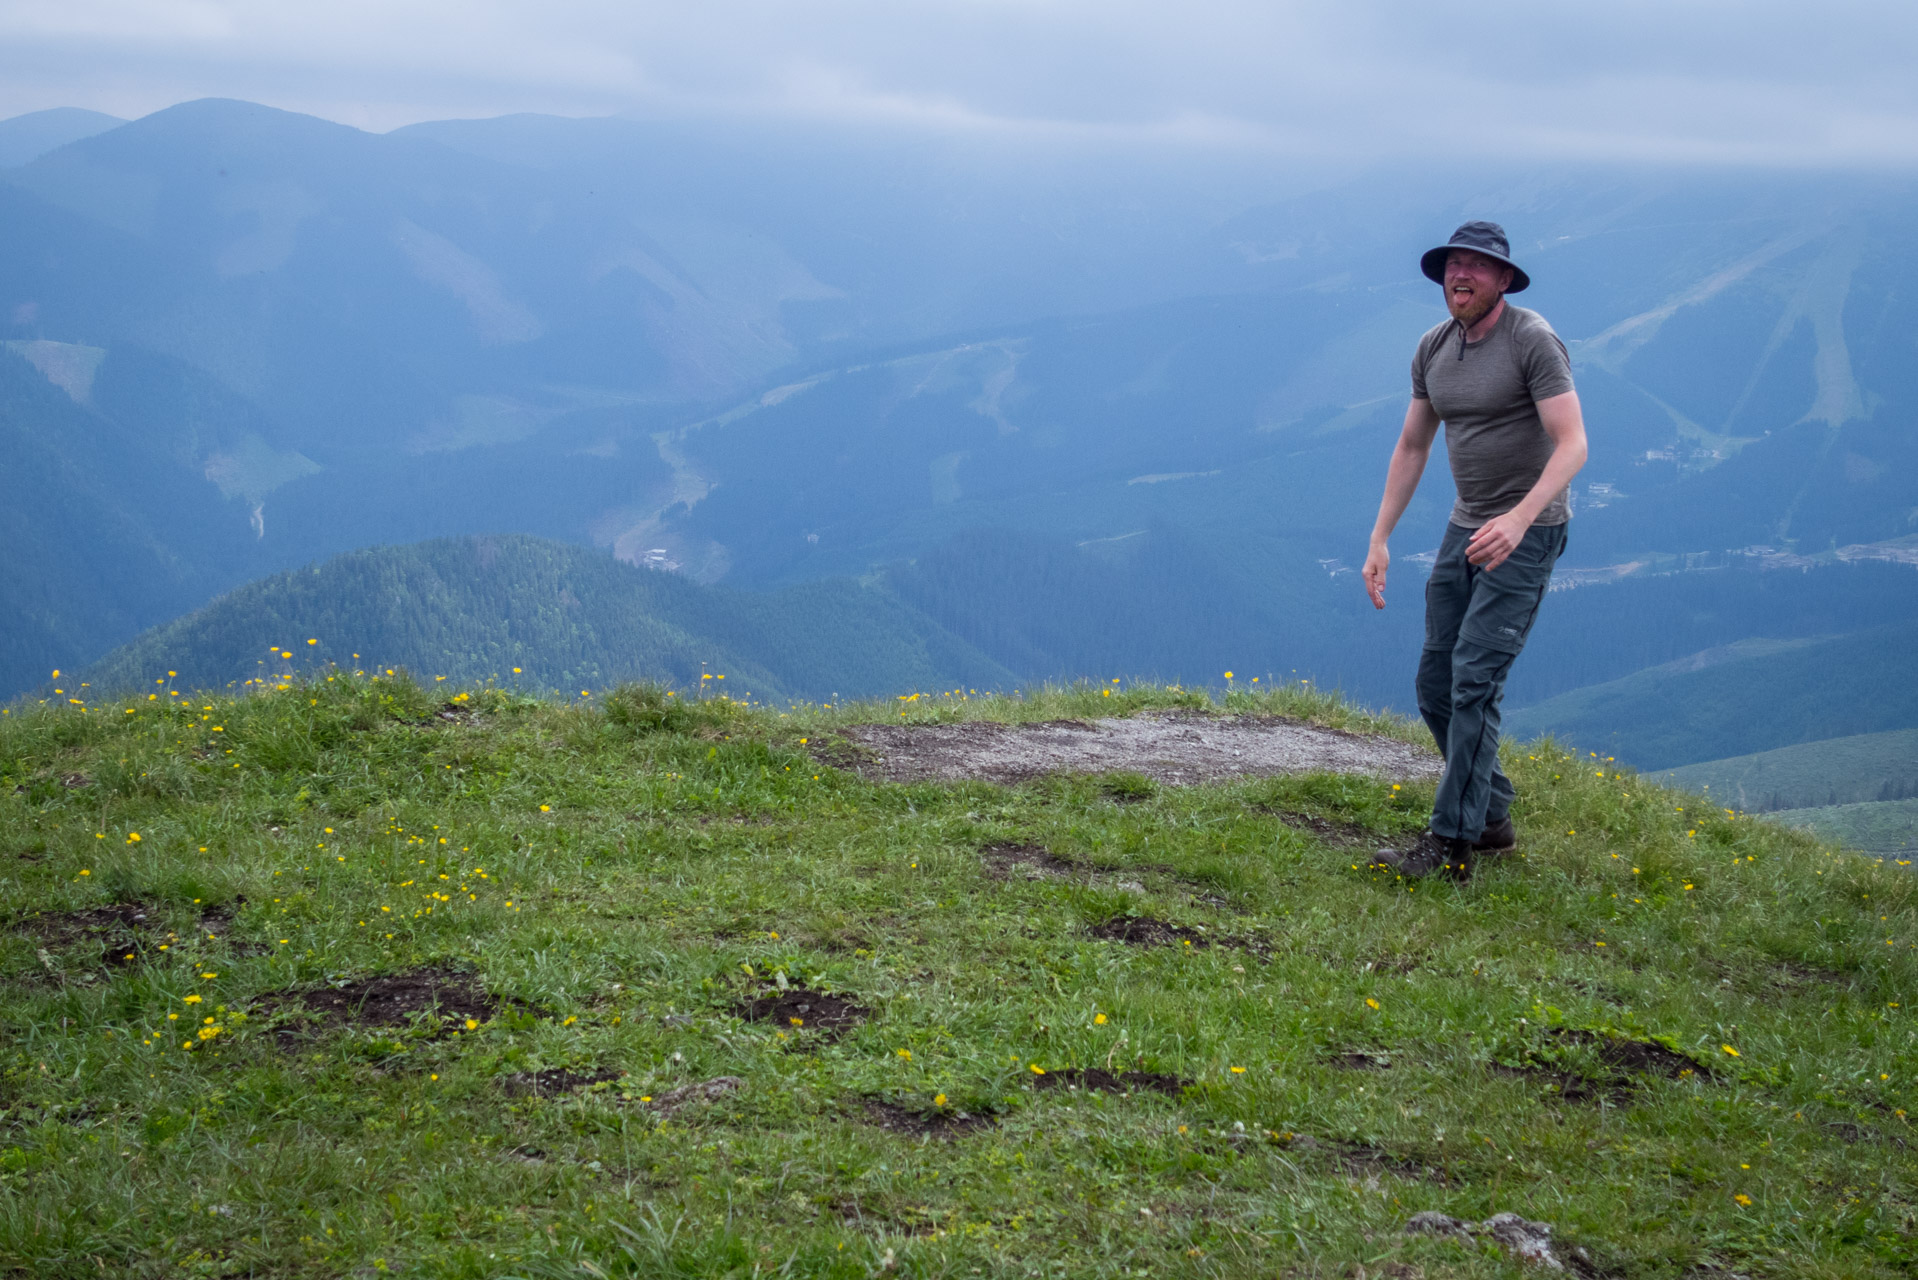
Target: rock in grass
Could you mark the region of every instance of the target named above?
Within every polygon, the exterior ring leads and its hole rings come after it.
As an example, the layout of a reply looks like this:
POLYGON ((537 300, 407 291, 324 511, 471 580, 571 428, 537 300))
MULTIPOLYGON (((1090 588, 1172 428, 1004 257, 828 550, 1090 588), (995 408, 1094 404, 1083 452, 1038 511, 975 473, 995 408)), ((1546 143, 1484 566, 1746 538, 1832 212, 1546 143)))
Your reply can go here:
POLYGON ((1455 1218, 1437 1211, 1422 1211, 1408 1220, 1404 1229, 1406 1234, 1426 1234, 1468 1240, 1477 1224, 1455 1218))
POLYGON ((741 1084, 740 1078, 731 1076, 722 1076, 709 1080, 681 1086, 655 1098, 651 1105, 655 1111, 665 1114, 689 1103, 711 1101, 737 1090, 741 1084))
POLYGON ((1515 1258, 1554 1270, 1565 1270, 1565 1265, 1554 1252, 1551 1238, 1552 1226, 1548 1223, 1530 1221, 1515 1213, 1504 1211, 1478 1223, 1458 1219, 1436 1211, 1423 1211, 1409 1219, 1404 1229, 1407 1234, 1426 1234, 1466 1241, 1475 1236, 1488 1236, 1506 1252, 1515 1258))

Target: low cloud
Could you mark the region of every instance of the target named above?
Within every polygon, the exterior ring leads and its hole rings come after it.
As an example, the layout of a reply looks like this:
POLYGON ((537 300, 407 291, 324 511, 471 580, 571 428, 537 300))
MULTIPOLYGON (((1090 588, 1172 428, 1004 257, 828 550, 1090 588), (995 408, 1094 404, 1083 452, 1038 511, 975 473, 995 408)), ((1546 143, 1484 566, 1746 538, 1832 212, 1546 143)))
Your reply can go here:
POLYGON ((0 2, 0 114, 74 104, 131 116, 197 96, 235 96, 379 130, 422 119, 518 112, 795 119, 947 132, 997 133, 1343 158, 1415 156, 1470 165, 1488 156, 1807 166, 1908 167, 1918 160, 1918 7, 1901 0, 1806 5, 1765 0, 1635 0, 1547 5, 1488 0, 1470 9, 1326 0, 1190 0, 1184 4, 1080 0, 722 0, 696 5, 585 0, 534 6, 511 0, 326 0, 65 0, 0 2))

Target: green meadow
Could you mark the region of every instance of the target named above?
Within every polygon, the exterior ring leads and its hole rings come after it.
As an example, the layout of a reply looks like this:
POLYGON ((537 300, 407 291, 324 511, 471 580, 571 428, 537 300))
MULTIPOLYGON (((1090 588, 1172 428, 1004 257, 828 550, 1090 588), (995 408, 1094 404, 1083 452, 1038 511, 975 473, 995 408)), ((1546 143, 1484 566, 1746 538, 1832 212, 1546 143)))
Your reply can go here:
POLYGON ((1527 1269, 1488 1240, 1406 1235, 1405 1220, 1424 1209, 1476 1220, 1504 1210, 1553 1224, 1558 1255, 1579 1275, 1896 1277, 1918 1267, 1918 1166, 1910 1151, 1918 927, 1912 875, 1544 743, 1508 744, 1522 850, 1466 883, 1406 883, 1367 868, 1378 844, 1419 829, 1430 785, 1322 774, 1173 789, 1135 777, 1060 776, 1021 786, 869 783, 838 731, 851 723, 1061 719, 1166 709, 1275 714, 1413 738, 1421 731, 1304 688, 1257 694, 1089 685, 992 698, 956 691, 870 705, 759 707, 634 685, 561 704, 499 689, 322 671, 214 696, 159 685, 124 699, 68 688, 0 715, 0 869, 7 922, 0 954, 0 1272, 34 1277, 1511 1276, 1527 1269))

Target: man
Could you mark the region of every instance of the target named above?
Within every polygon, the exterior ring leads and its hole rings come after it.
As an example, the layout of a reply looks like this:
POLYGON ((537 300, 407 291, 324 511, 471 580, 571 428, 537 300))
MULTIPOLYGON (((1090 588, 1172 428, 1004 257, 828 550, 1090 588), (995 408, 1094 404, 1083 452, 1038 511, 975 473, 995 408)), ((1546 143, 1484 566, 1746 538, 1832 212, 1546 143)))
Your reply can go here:
POLYGON ((1527 289, 1530 278, 1511 260, 1508 240, 1498 224, 1472 220, 1420 260, 1424 275, 1442 285, 1451 319, 1422 336, 1412 364, 1412 397, 1392 459, 1363 574, 1371 601, 1382 610, 1389 560, 1387 542, 1417 488, 1441 421, 1458 495, 1427 586, 1425 637, 1416 683, 1417 704, 1446 761, 1427 832, 1407 850, 1381 850, 1375 862, 1411 878, 1439 871, 1464 879, 1477 857, 1501 854, 1517 847, 1509 812, 1515 789, 1497 765, 1500 700, 1511 665, 1524 644, 1567 538, 1568 484, 1587 458, 1586 438, 1566 348, 1539 314, 1510 304, 1506 295, 1527 289))

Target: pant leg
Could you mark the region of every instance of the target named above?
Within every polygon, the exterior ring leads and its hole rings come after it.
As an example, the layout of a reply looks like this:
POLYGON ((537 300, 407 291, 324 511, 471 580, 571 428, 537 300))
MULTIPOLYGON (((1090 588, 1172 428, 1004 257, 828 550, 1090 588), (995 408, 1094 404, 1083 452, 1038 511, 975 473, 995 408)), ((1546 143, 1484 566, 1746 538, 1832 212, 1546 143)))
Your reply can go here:
POLYGON ((1445 770, 1434 803, 1431 830, 1442 837, 1477 840, 1489 823, 1505 816, 1516 790, 1498 767, 1500 699, 1515 654, 1503 652, 1462 637, 1452 652, 1450 696, 1451 708, 1445 770))
POLYGON ((1426 585, 1425 635, 1415 686, 1417 705, 1442 755, 1447 753, 1451 718, 1452 654, 1470 599, 1472 570, 1464 555, 1471 531, 1449 523, 1426 585))
MULTIPOLYGON (((1498 766, 1500 703, 1509 670, 1529 634, 1567 534, 1563 526, 1533 526, 1510 558, 1490 573, 1466 566, 1467 598, 1450 654, 1449 716, 1442 748, 1447 767, 1435 798, 1431 828, 1436 835, 1478 840, 1487 824, 1506 817, 1516 791, 1498 766)), ((1421 674, 1436 686, 1438 672, 1425 673, 1427 655, 1422 655, 1421 674)))

